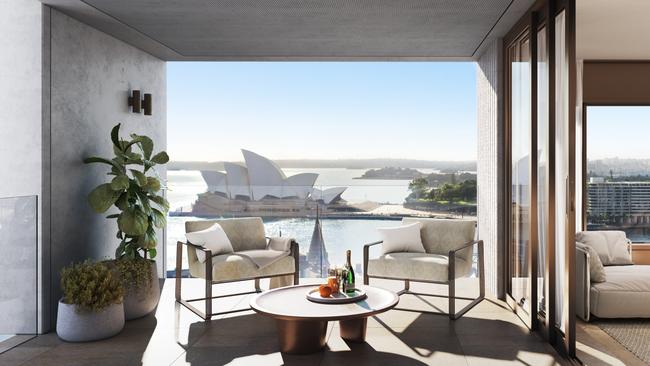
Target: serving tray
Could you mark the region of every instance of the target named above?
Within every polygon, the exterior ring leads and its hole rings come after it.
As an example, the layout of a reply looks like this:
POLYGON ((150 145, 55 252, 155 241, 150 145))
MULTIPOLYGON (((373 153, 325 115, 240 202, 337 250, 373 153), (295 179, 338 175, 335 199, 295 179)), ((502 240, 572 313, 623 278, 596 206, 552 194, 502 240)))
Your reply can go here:
POLYGON ((366 292, 362 289, 357 288, 353 294, 349 294, 337 292, 326 298, 320 296, 319 288, 317 287, 307 292, 306 297, 309 300, 313 302, 325 304, 341 304, 358 302, 367 298, 366 292))

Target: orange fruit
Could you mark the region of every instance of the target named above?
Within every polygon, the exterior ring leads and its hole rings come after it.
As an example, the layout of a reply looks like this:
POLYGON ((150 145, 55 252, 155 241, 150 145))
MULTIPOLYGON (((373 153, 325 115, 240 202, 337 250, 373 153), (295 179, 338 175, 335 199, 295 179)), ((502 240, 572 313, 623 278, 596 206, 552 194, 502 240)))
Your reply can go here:
POLYGON ((332 289, 330 286, 326 285, 321 285, 320 284, 319 289, 320 296, 325 298, 330 296, 332 293, 332 289))

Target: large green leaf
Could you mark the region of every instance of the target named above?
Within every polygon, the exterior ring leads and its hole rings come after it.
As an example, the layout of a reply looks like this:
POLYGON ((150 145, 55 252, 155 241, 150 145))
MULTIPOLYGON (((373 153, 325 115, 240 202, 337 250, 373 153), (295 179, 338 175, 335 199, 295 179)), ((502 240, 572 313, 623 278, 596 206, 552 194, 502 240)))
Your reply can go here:
POLYGON ((164 197, 160 196, 150 196, 150 200, 154 202, 164 209, 164 211, 168 211, 169 209, 169 204, 167 200, 164 197))
POLYGON ((131 171, 139 187, 145 187, 147 184, 147 178, 144 173, 141 172, 133 169, 129 170, 131 171))
POLYGON ((166 225, 166 216, 160 211, 154 208, 153 207, 152 212, 153 223, 155 227, 162 228, 166 225))
POLYGON ((112 190, 117 191, 121 191, 125 190, 129 188, 129 180, 128 176, 124 175, 119 175, 115 177, 111 181, 110 185, 112 190))
POLYGON ((155 193, 159 191, 161 187, 160 181, 157 178, 153 177, 147 177, 147 183, 145 187, 144 188, 145 190, 151 193, 155 193))
POLYGON ((125 192, 120 195, 120 196, 116 201, 115 203, 116 207, 123 211, 124 210, 128 207, 128 194, 129 193, 125 192))
POLYGON ((111 139, 114 145, 118 147, 122 147, 121 146, 119 139, 119 132, 121 124, 119 123, 111 129, 111 139))
POLYGON ((154 259, 156 257, 157 253, 157 252, 156 248, 150 248, 148 249, 149 259, 154 259))
POLYGON ((110 165, 117 170, 122 172, 124 170, 123 169, 118 163, 113 160, 109 160, 104 158, 98 157, 92 156, 94 157, 90 157, 83 159, 84 163, 88 164, 95 163, 102 163, 110 165))
POLYGON ((132 134, 131 136, 134 140, 139 145, 142 150, 144 157, 144 159, 149 160, 153 151, 154 144, 152 140, 147 136, 132 134))
POLYGON ((139 191, 136 192, 136 193, 143 208, 144 212, 148 215, 150 215, 152 210, 149 201, 149 199, 145 192, 139 191))
POLYGON ((162 151, 158 153, 151 158, 151 161, 157 164, 165 164, 169 161, 169 157, 167 153, 164 151, 162 151))
POLYGON ((96 212, 101 213, 105 212, 117 201, 120 196, 120 192, 117 192, 111 189, 111 186, 108 182, 97 187, 89 194, 88 199, 91 206, 96 212))
POLYGON ((155 231, 152 227, 149 227, 146 231, 144 235, 143 235, 139 238, 138 243, 141 248, 148 249, 154 248, 156 247, 157 239, 155 231))
POLYGON ((128 235, 137 236, 143 235, 146 231, 148 226, 148 217, 139 207, 135 206, 134 207, 130 207, 123 211, 117 221, 119 229, 128 235))

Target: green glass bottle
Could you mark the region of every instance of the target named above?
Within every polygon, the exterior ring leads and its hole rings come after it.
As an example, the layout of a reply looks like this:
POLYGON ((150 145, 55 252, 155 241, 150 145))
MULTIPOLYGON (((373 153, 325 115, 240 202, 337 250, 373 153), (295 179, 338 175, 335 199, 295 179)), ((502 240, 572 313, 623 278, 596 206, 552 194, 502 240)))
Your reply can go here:
POLYGON ((351 251, 347 249, 346 256, 347 257, 345 267, 347 275, 346 274, 345 282, 346 286, 345 287, 345 292, 348 293, 354 293, 355 291, 355 276, 351 261, 351 251))

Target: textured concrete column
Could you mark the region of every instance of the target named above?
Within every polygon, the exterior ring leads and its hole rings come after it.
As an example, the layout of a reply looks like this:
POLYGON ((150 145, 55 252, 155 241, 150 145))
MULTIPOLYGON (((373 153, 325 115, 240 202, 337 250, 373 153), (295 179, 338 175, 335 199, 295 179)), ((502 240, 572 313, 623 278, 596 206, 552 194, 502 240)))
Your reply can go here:
POLYGON ((478 59, 477 66, 477 91, 478 101, 477 105, 478 147, 477 169, 478 201, 478 234, 485 244, 486 286, 487 292, 499 297, 505 296, 504 279, 503 274, 505 262, 505 227, 506 221, 503 200, 505 192, 504 131, 503 124, 504 102, 502 79, 503 74, 502 65, 502 43, 500 39, 492 42, 478 59))

